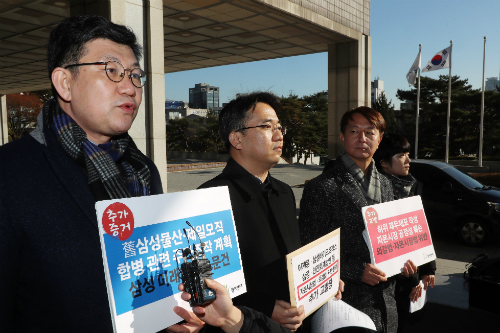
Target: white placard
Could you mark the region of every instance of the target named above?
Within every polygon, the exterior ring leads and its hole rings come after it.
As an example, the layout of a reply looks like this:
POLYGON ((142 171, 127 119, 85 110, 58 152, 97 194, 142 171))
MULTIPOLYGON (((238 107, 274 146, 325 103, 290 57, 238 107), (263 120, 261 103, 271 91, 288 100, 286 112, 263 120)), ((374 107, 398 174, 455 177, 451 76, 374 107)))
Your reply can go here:
POLYGON ((423 308, 427 301, 426 289, 425 291, 424 286, 422 279, 420 282, 420 285, 422 290, 421 297, 418 298, 416 302, 411 302, 410 300, 410 307, 409 312, 412 313, 417 311, 423 308))
POLYGON ((226 287, 232 298, 246 292, 246 289, 236 231, 227 186, 143 197, 101 201, 96 203, 96 208, 111 314, 115 333, 137 332, 146 333, 159 331, 183 320, 173 312, 173 306, 181 306, 191 311, 189 304, 181 299, 178 285, 181 281, 177 262, 179 258, 179 266, 183 261, 179 250, 195 246, 201 252, 200 242, 205 242, 204 251, 212 266, 213 278, 226 287), (186 220, 192 225, 194 230, 187 225, 186 220))
POLYGON ((329 333, 340 328, 353 326, 376 330, 375 324, 369 316, 353 307, 341 300, 338 300, 334 298, 329 301, 320 308, 312 317, 312 332, 317 333, 329 333))
POLYGON ((385 272, 387 277, 401 273, 404 265, 407 260, 412 260, 415 265, 419 266, 436 259, 436 256, 420 196, 415 196, 375 205, 363 207, 362 212, 366 228, 364 236, 370 251, 371 261, 375 266, 385 272))
POLYGON ((298 307, 304 304, 305 315, 306 317, 317 309, 326 302, 337 294, 339 286, 340 266, 340 228, 339 228, 305 246, 287 255, 287 263, 289 282, 291 305, 298 307))

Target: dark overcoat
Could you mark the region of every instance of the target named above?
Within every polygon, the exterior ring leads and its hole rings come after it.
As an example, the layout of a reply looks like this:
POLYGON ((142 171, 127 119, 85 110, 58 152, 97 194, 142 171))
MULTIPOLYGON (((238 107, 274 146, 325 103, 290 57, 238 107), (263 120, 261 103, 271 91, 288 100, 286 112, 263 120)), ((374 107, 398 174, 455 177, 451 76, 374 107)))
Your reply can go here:
POLYGON ((291 188, 286 184, 274 178, 269 175, 271 183, 264 189, 257 179, 231 158, 221 174, 200 186, 202 188, 221 186, 228 186, 242 260, 247 289, 247 293, 234 299, 235 305, 243 305, 261 312, 271 318, 276 300, 284 300, 289 302, 289 291, 285 255, 301 247, 297 220, 295 199, 291 188))
MULTIPOLYGON (((94 198, 89 188, 86 174, 63 149, 52 132, 39 121, 39 125, 33 134, 0 147, 0 286, 0 332, 113 332, 96 217, 94 198)), ((151 172, 151 194, 161 194, 162 188, 159 173, 153 162, 142 155, 151 172)))
MULTIPOLYGON (((342 300, 370 316, 379 332, 397 332, 397 318, 396 305, 394 297, 394 278, 389 278, 387 282, 380 283, 375 286, 371 286, 361 281, 366 264, 371 262, 369 251, 362 234, 365 228, 362 215, 361 208, 368 205, 366 200, 356 181, 339 158, 329 163, 329 167, 322 174, 308 182, 304 190, 300 205, 299 227, 303 243, 306 244, 340 227, 340 277, 345 283, 345 290, 342 295, 342 300)), ((390 181, 380 174, 382 202, 394 200, 393 190, 390 181)))

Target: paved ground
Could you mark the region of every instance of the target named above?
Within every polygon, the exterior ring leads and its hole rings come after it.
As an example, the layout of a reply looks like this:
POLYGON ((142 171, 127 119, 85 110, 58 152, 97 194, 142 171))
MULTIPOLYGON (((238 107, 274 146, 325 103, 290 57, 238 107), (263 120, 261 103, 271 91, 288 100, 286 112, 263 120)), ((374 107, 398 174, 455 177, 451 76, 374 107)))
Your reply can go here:
MULTIPOLYGON (((272 176, 286 183, 291 186, 295 196, 298 208, 302 196, 303 188, 297 185, 304 184, 305 180, 314 178, 322 172, 324 166, 306 166, 294 164, 293 165, 285 164, 277 164, 271 171, 272 176)), ((195 189, 202 184, 220 174, 223 169, 222 167, 216 168, 183 171, 169 172, 167 179, 167 192, 169 193, 195 189)))
MULTIPOLYGON (((451 235, 432 234, 432 236, 437 256, 437 264, 436 285, 428 294, 429 302, 462 309, 469 309, 468 302, 468 284, 464 281, 463 276, 465 265, 481 253, 487 253, 491 257, 500 257, 500 247, 498 240, 480 248, 474 248, 463 245, 451 235)), ((298 208, 304 187, 297 186, 322 173, 323 166, 311 166, 278 164, 271 171, 272 176, 291 186, 295 195, 298 208)), ((187 171, 168 172, 167 189, 168 193, 195 189, 204 182, 213 178, 221 172, 223 168, 204 169, 187 171)))

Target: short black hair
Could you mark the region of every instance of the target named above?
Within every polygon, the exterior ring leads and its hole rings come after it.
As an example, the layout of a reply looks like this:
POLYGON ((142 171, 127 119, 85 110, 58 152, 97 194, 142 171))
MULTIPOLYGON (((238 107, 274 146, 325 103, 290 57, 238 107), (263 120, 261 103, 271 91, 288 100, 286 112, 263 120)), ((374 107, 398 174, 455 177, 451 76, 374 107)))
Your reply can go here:
POLYGON ((392 157, 397 154, 410 152, 411 146, 407 140, 403 135, 392 133, 386 133, 383 137, 381 142, 373 157, 374 158, 377 169, 382 170, 381 162, 384 161, 388 163, 392 167, 392 157))
MULTIPOLYGON (((258 91, 246 94, 241 94, 235 99, 229 102, 221 111, 219 115, 219 126, 220 136, 224 143, 227 150, 229 151, 231 146, 229 139, 229 135, 230 133, 246 126, 246 121, 249 116, 249 111, 253 112, 257 103, 265 103, 272 107, 275 111, 277 113, 281 111, 281 103, 277 96, 272 93, 258 91)), ((244 129, 241 133, 245 134, 244 129)))
POLYGON ((380 133, 382 135, 385 131, 386 127, 386 123, 381 113, 371 108, 364 106, 359 107, 355 108, 349 110, 342 116, 340 124, 341 133, 344 134, 346 129, 348 125, 349 120, 353 121, 353 114, 359 114, 369 121, 371 125, 375 127, 380 133))
MULTIPOLYGON (((138 62, 142 56, 142 47, 138 44, 137 39, 132 30, 125 26, 116 24, 103 17, 95 15, 87 15, 83 16, 76 16, 70 17, 60 22, 54 30, 50 34, 47 50, 48 68, 49 80, 55 68, 77 63, 86 54, 86 43, 99 38, 111 40, 116 43, 129 46, 132 50, 138 62)), ((78 75, 79 66, 71 69, 75 76, 78 75)), ((57 96, 57 92, 52 84, 53 96, 57 96)))

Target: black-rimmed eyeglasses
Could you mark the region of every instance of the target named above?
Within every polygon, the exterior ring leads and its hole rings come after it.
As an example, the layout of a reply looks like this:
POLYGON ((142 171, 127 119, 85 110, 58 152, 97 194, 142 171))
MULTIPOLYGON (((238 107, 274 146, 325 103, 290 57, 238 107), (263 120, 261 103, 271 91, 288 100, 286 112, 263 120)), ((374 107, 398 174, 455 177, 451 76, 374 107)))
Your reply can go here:
POLYGON ((66 69, 72 67, 91 65, 105 65, 105 71, 107 76, 111 81, 116 82, 121 82, 125 76, 125 72, 128 71, 130 72, 129 77, 133 85, 138 88, 142 88, 146 82, 146 74, 141 68, 126 69, 123 65, 118 62, 114 61, 108 61, 106 62, 80 63, 68 65, 64 67, 66 69))
POLYGON ((256 128, 264 128, 266 131, 274 133, 278 130, 281 132, 282 132, 282 128, 283 129, 281 124, 262 124, 264 125, 260 125, 249 127, 239 128, 241 129, 236 130, 236 132, 242 131, 247 129, 256 128))

